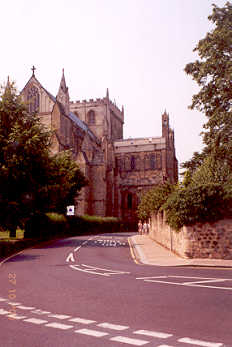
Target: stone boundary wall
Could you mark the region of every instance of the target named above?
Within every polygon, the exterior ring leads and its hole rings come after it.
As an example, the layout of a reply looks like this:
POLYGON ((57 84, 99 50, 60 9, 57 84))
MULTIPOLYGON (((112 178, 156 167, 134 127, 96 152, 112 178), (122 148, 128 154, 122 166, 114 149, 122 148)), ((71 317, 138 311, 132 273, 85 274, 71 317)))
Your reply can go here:
POLYGON ((153 240, 180 256, 186 258, 201 258, 224 259, 232 259, 232 219, 224 219, 214 223, 197 224, 190 227, 185 226, 178 232, 170 228, 168 224, 165 221, 165 214, 161 212, 156 215, 152 215, 149 236, 153 240))

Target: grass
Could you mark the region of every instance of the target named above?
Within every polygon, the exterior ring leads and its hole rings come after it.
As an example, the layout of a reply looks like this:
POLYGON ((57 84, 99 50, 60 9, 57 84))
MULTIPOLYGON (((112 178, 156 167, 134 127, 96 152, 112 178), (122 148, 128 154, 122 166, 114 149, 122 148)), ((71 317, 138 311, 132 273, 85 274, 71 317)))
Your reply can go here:
POLYGON ((16 234, 16 238, 11 238, 9 237, 10 233, 9 231, 0 231, 0 241, 8 241, 18 239, 23 239, 24 237, 24 231, 20 229, 17 229, 16 234))

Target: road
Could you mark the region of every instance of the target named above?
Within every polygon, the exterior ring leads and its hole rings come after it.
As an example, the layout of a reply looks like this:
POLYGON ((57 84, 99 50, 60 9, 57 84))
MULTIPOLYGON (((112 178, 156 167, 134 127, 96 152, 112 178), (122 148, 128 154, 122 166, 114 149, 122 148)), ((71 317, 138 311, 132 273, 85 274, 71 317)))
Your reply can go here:
POLYGON ((176 347, 183 346, 203 346, 207 347, 232 346, 232 331, 231 327, 232 309, 232 273, 229 269, 177 267, 162 267, 136 264, 131 255, 128 239, 131 233, 120 233, 91 236, 74 237, 44 244, 38 247, 25 250, 19 254, 0 264, 0 347, 52 347, 95 346, 99 347, 142 346, 176 347))

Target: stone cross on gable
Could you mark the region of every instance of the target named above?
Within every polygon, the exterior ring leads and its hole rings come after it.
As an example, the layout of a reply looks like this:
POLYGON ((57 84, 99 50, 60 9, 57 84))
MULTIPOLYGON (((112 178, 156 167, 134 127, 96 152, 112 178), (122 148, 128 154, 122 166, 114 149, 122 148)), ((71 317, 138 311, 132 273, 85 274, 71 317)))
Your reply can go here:
POLYGON ((33 67, 31 69, 33 73, 33 76, 35 76, 35 71, 36 69, 33 64, 33 67))

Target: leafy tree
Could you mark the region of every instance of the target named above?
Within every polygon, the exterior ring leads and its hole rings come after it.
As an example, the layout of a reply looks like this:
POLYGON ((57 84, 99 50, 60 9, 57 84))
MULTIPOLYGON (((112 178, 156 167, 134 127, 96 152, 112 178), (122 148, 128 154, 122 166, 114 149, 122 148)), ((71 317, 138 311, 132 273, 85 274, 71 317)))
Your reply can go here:
POLYGON ((178 230, 184 225, 189 226, 199 223, 214 222, 225 217, 231 217, 232 213, 232 192, 228 190, 227 193, 223 185, 214 183, 206 183, 208 184, 190 185, 185 188, 178 188, 169 196, 166 202, 161 209, 166 211, 166 221, 173 229, 178 230))
MULTIPOLYGON (((204 125, 203 140, 206 146, 205 152, 207 152, 211 155, 213 154, 217 160, 221 160, 228 165, 231 170, 232 166, 232 80, 232 4, 228 1, 224 7, 220 8, 214 4, 212 14, 208 17, 210 21, 214 23, 214 29, 205 36, 198 44, 194 50, 198 52, 200 59, 186 65, 185 72, 190 75, 197 82, 200 87, 199 93, 193 96, 192 103, 190 109, 196 109, 204 113, 208 119, 206 124, 204 125)), ((195 154, 190 162, 184 164, 184 167, 191 166, 194 170, 194 165, 199 166, 198 159, 201 165, 201 155, 195 154)))
POLYGON ((173 191, 176 187, 168 182, 161 185, 159 185, 150 190, 142 195, 140 203, 138 207, 138 211, 137 212, 139 219, 144 220, 148 219, 151 215, 151 213, 156 212, 158 212, 161 207, 166 201, 168 197, 173 191))
POLYGON ((0 101, 0 185, 0 224, 10 230, 10 235, 15 236, 17 226, 22 224, 31 213, 37 213, 51 210, 56 211, 64 211, 66 205, 72 202, 79 190, 86 184, 86 180, 76 164, 72 161, 69 153, 61 153, 55 156, 51 156, 50 149, 51 132, 46 130, 41 124, 37 116, 28 114, 26 106, 22 102, 13 84, 8 82, 6 88, 2 89, 0 101))

